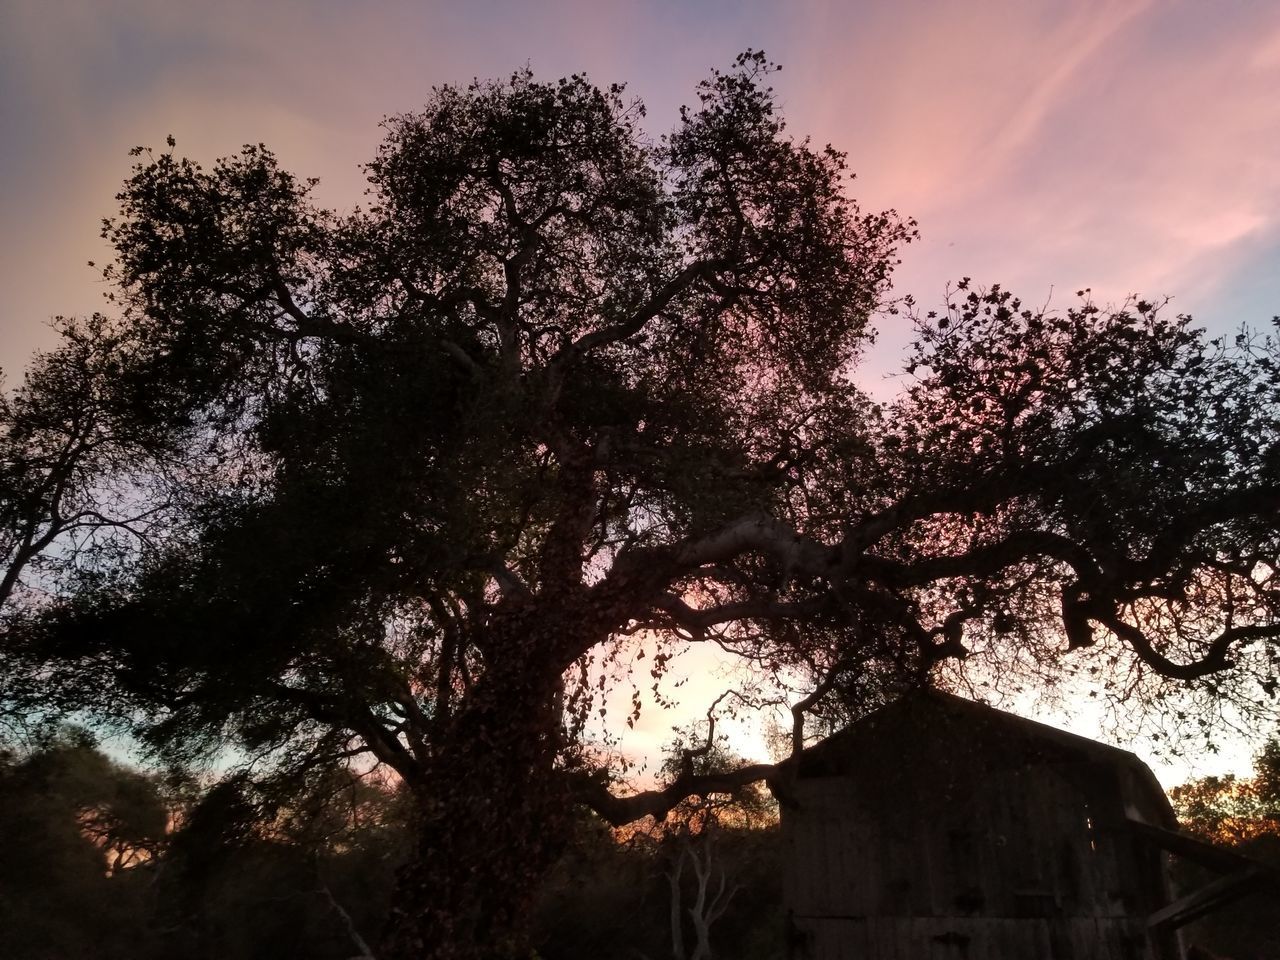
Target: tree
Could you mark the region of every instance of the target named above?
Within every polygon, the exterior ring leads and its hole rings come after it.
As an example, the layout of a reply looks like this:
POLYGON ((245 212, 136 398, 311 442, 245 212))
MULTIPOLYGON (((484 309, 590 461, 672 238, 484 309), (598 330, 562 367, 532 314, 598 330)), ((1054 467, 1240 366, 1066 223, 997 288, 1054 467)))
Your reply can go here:
POLYGON ((341 960, 370 953, 360 931, 377 928, 390 894, 405 818, 398 794, 371 777, 338 770, 313 771, 287 807, 241 778, 226 779, 205 790, 190 779, 139 772, 112 761, 83 729, 47 727, 23 737, 24 746, 0 744, 0 927, 4 956, 19 960, 56 957, 100 958, 207 957, 219 960, 282 955, 341 960))
POLYGON ((0 396, 0 610, 22 603, 40 603, 41 587, 47 590, 83 551, 96 554, 93 565, 101 566, 132 542, 145 541, 163 515, 165 505, 151 481, 163 468, 182 426, 173 419, 150 418, 139 403, 133 365, 138 349, 128 327, 97 314, 86 320, 57 319, 60 347, 37 356, 16 392, 0 396))
MULTIPOLYGON (((663 822, 653 824, 655 837, 664 852, 664 875, 668 883, 672 960, 709 960, 713 955, 711 929, 723 917, 742 888, 747 865, 741 854, 752 846, 742 840, 776 823, 776 808, 760 783, 743 784, 736 792, 690 797, 668 812, 663 822), (741 833, 734 845, 738 862, 724 853, 723 835, 741 833), (693 950, 686 949, 685 927, 692 927, 693 950)), ((714 703, 708 715, 705 739, 695 747, 696 729, 682 730, 668 747, 662 769, 663 779, 669 784, 696 775, 706 776, 729 773, 745 764, 729 750, 726 738, 715 735, 714 703)))
POLYGON ((403 838, 404 809, 398 794, 373 778, 331 768, 311 771, 305 784, 297 784, 287 805, 278 790, 265 791, 245 775, 227 778, 198 794, 172 836, 154 879, 155 905, 151 925, 165 934, 166 955, 227 959, 282 954, 341 960, 371 955, 365 935, 384 915, 403 838))
POLYGON ((1199 778, 1173 788, 1170 795, 1182 827, 1212 842, 1240 845, 1264 836, 1280 837, 1280 739, 1272 737, 1254 758, 1255 772, 1254 777, 1240 778, 1232 774, 1199 778))
POLYGON ((585 805, 613 825, 665 814, 682 801, 771 777, 783 794, 792 761, 678 776, 663 787, 624 795, 589 726, 602 708, 598 680, 627 663, 640 636, 659 645, 648 661, 657 680, 680 645, 711 641, 780 681, 809 683, 794 706, 793 747, 803 744, 805 713, 981 671, 1027 677, 1081 669, 1149 700, 1176 680, 1211 698, 1276 690, 1278 469, 1276 344, 1250 334, 1223 344, 1147 301, 1032 311, 1003 289, 962 282, 942 312, 887 299, 897 253, 915 227, 892 212, 864 214, 848 196, 844 155, 789 136, 776 113, 765 58, 749 52, 705 82, 669 137, 652 142, 636 127, 643 108, 578 76, 543 84, 524 71, 503 82, 439 88, 422 112, 393 118, 369 172, 370 206, 343 215, 319 209, 263 145, 204 169, 169 152, 143 154, 105 231, 118 255, 107 271, 137 353, 149 421, 184 428, 192 472, 170 471, 160 484, 182 511, 158 548, 92 571, 52 611, 9 624, 7 656, 65 696, 144 718, 138 735, 175 756, 234 741, 243 755, 288 771, 366 754, 395 771, 415 800, 415 834, 380 958, 519 955, 532 896, 585 805), (891 404, 873 402, 852 377, 880 309, 917 323, 907 389, 891 404))
POLYGON ((167 818, 164 792, 158 778, 127 769, 111 761, 83 731, 71 729, 47 730, 25 751, 0 746, 0 898, 0 921, 4 955, 21 960, 62 956, 142 958, 160 955, 144 932, 150 892, 149 867, 162 850, 167 818))

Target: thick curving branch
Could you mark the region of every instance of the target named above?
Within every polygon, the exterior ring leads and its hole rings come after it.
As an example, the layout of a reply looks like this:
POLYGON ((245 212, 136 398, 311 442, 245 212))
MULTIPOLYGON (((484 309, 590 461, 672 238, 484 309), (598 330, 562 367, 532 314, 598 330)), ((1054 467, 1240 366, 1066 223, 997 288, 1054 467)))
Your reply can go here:
POLYGON ((619 827, 650 816, 660 821, 681 802, 692 797, 732 794, 745 786, 775 777, 779 771, 779 765, 758 763, 722 773, 708 774, 694 774, 685 772, 665 787, 622 797, 612 794, 604 784, 584 777, 573 784, 572 794, 577 801, 587 806, 612 826, 619 827))
POLYGON ((1244 641, 1262 639, 1280 639, 1280 623, 1265 625, 1249 625, 1225 628, 1210 642, 1203 656, 1187 662, 1175 661, 1156 650, 1152 642, 1140 628, 1123 620, 1117 613, 1098 615, 1099 622, 1128 645, 1142 661, 1163 676, 1184 681, 1198 679, 1227 669, 1232 665, 1230 654, 1235 645, 1244 641))
POLYGON ((817 596, 804 601, 784 602, 769 598, 730 603, 704 608, 693 607, 674 593, 665 593, 655 601, 654 606, 668 616, 679 627, 696 636, 702 636, 713 627, 728 623, 746 620, 798 620, 813 616, 830 605, 827 596, 817 596))

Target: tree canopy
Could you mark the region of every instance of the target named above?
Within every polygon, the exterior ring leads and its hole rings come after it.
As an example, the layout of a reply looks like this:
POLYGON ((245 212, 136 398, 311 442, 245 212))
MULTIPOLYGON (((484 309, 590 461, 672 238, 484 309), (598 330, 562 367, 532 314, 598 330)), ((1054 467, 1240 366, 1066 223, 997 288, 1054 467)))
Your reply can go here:
MULTIPOLYGON (((607 676, 647 637, 659 652, 630 671, 657 680, 680 645, 711 642, 794 689, 797 749, 806 713, 981 671, 1044 677, 1081 662, 1122 691, 1151 697, 1172 680, 1246 704, 1274 694, 1280 630, 1276 523, 1280 475, 1276 341, 1249 333, 1224 343, 1150 301, 1032 310, 1004 289, 962 281, 934 313, 890 297, 893 266, 916 226, 893 212, 864 213, 851 198, 844 154, 787 134, 760 54, 749 52, 703 83, 671 134, 654 141, 639 128, 643 107, 578 75, 548 84, 529 74, 437 90, 423 111, 387 119, 364 208, 330 212, 260 144, 205 168, 172 152, 143 152, 103 233, 117 253, 107 269, 120 318, 93 326, 111 357, 92 382, 139 452, 86 463, 86 494, 114 490, 155 522, 142 532, 93 507, 75 514, 113 532, 113 550, 76 552, 55 534, 39 546, 73 572, 7 609, 4 653, 25 703, 79 704, 129 717, 145 740, 179 758, 221 744, 294 771, 365 753, 394 770, 416 797, 415 841, 380 957, 467 957, 519 952, 531 896, 584 805, 615 825, 667 812, 684 799, 770 777, 784 790, 788 762, 700 774, 690 765, 654 791, 619 793, 609 754, 588 737, 607 676), (877 314, 916 325, 903 392, 891 403, 873 400, 855 378, 877 314)), ((16 544, 50 498, 32 493, 39 444, 9 411, 6 531, 16 544)))
POLYGON ((1175 787, 1169 792, 1182 827, 1212 842, 1241 845, 1267 836, 1280 839, 1280 739, 1271 737, 1254 759, 1254 776, 1242 778, 1232 774, 1201 777, 1175 787))

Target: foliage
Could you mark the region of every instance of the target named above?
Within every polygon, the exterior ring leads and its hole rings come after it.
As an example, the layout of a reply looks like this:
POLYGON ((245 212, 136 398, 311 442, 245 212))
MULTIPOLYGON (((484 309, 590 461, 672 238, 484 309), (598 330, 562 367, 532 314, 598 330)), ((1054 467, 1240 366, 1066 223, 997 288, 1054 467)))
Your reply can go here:
POLYGON ((1233 774, 1203 777, 1175 787, 1170 792, 1170 798, 1183 828, 1212 842, 1236 845, 1267 835, 1280 836, 1280 740, 1272 738, 1255 758, 1254 777, 1239 778, 1233 774))
POLYGON ((286 801, 264 793, 244 777, 223 781, 204 792, 172 839, 156 884, 158 892, 152 923, 162 929, 168 949, 184 956, 222 958, 297 954, 337 960, 370 954, 367 937, 376 930, 389 901, 394 869, 403 857, 407 817, 403 798, 393 789, 347 771, 330 769, 286 801))
MULTIPOLYGON (((777 803, 760 782, 749 782, 731 791, 691 795, 683 800, 667 814, 665 819, 652 825, 654 835, 694 836, 716 828, 765 829, 777 823, 777 803)), ((659 779, 666 784, 676 783, 694 776, 713 777, 731 772, 744 766, 746 761, 730 749, 727 737, 716 734, 713 714, 703 731, 701 724, 690 724, 676 729, 674 738, 664 747, 663 760, 658 772, 659 779)))
MULTIPOLYGON (((65 729, 5 752, 0 763, 0 836, 7 854, 0 868, 0 911, 5 933, 5 955, 20 960, 64 955, 93 960, 182 957, 233 960, 278 956, 347 959, 358 953, 351 932, 375 931, 391 897, 394 869, 403 855, 411 810, 402 793, 350 772, 330 771, 286 803, 260 795, 246 780, 205 787, 143 775, 112 761, 83 732, 65 729), (148 855, 112 869, 115 852, 102 843, 86 813, 107 813, 146 837, 148 855)), ((661 844, 644 833, 622 843, 596 819, 582 819, 567 852, 539 889, 533 934, 539 956, 552 960, 592 960, 668 956, 666 862, 661 844)), ((775 833, 757 830, 729 830, 719 836, 716 855, 733 869, 740 889, 715 932, 721 954, 745 959, 775 955, 778 903, 775 833)))
MULTIPOLYGON (((758 861, 776 853, 776 839, 765 833, 777 825, 777 805, 762 783, 744 783, 735 790, 689 796, 672 809, 662 821, 649 824, 647 832, 634 834, 633 840, 644 836, 653 842, 668 885, 668 922, 673 960, 707 960, 714 955, 713 934, 716 947, 725 936, 721 920, 732 910, 735 900, 755 876, 758 861)), ((712 777, 744 767, 744 760, 728 749, 727 739, 715 733, 714 703, 699 744, 700 724, 678 730, 666 749, 660 776, 670 784, 695 776, 712 777)))
POLYGON ((1028 680, 1083 668, 1134 701, 1150 702, 1177 684, 1246 706, 1277 690, 1278 373, 1275 341, 1250 334, 1223 344, 1149 302, 1031 311, 1004 290, 962 283, 944 311, 927 314, 888 299, 892 271, 915 226, 892 212, 864 214, 848 196, 844 155, 790 137, 776 111, 764 56, 749 52, 702 84, 671 135, 654 142, 637 128, 643 108, 578 76, 543 84, 530 74, 436 91, 423 111, 387 120, 385 142, 368 168, 370 205, 344 214, 319 209, 263 145, 204 168, 171 152, 144 152, 104 233, 117 252, 105 275, 115 289, 128 364, 94 379, 128 416, 111 436, 138 437, 157 455, 98 463, 83 491, 123 489, 166 516, 163 534, 106 557, 78 553, 53 600, 9 613, 2 653, 19 679, 10 696, 33 710, 75 703, 135 721, 141 739, 177 761, 233 743, 252 769, 291 783, 362 754, 395 771, 413 805, 413 852, 403 869, 381 957, 473 957, 523 953, 534 891, 571 837, 581 806, 619 825, 786 771, 768 763, 702 773, 690 766, 659 788, 625 794, 595 737, 608 682, 645 636, 655 684, 681 645, 713 641, 794 695, 793 747, 803 742, 805 716, 846 717, 913 684, 959 683, 975 673, 1028 680), (907 389, 892 404, 873 403, 851 376, 878 312, 903 309, 917 326, 907 389))
POLYGON ((109 760, 81 730, 65 729, 52 732, 26 750, 0 750, 0 862, 0 929, 4 930, 4 955, 20 960, 59 956, 126 958, 150 956, 145 944, 140 945, 127 920, 145 913, 149 893, 142 868, 160 853, 168 817, 156 778, 134 772, 109 760))
POLYGON ((65 728, 42 732, 26 746, 6 748, 0 756, 0 838, 6 854, 0 867, 0 910, 5 956, 20 960, 64 956, 102 960, 177 956, 223 960, 282 955, 346 960, 356 954, 361 930, 376 929, 390 897, 394 868, 403 854, 407 812, 397 792, 347 772, 329 771, 284 805, 277 797, 266 801, 275 809, 269 823, 258 806, 266 799, 243 781, 221 782, 205 790, 190 779, 168 779, 139 772, 112 760, 82 731, 65 728))
MULTIPOLYGON (((672 907, 681 912, 685 945, 696 947, 696 931, 685 911, 695 904, 694 871, 688 864, 681 872, 682 886, 678 899, 672 900, 673 855, 678 856, 688 838, 655 830, 609 831, 597 820, 582 823, 565 855, 547 878, 539 895, 534 938, 538 956, 553 960, 636 960, 641 957, 660 960, 673 957, 672 907)), ((714 868, 728 870, 736 890, 710 933, 717 956, 763 960, 781 955, 783 930, 780 882, 780 833, 772 829, 726 828, 717 831, 713 855, 714 868)))
POLYGON ((131 326, 96 315, 84 320, 57 318, 58 348, 35 356, 18 388, 0 397, 0 608, 39 603, 43 594, 57 589, 59 576, 69 571, 107 567, 155 533, 168 505, 156 477, 172 464, 169 457, 187 433, 183 422, 151 416, 141 404, 136 361, 141 346, 131 326))

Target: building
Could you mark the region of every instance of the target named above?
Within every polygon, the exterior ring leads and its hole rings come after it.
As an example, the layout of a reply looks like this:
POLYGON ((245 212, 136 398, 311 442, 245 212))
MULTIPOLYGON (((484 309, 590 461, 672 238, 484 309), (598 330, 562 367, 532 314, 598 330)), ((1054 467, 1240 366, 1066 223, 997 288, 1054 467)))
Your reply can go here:
POLYGON ((1173 811, 1153 774, 1136 755, 950 695, 930 691, 911 694, 805 751, 789 782, 779 784, 785 864, 784 885, 793 957, 829 960, 1182 960, 1177 928, 1255 884, 1261 876, 1256 866, 1233 854, 1179 835, 1173 811), (1228 875, 1190 896, 1174 898, 1165 871, 1169 852, 1214 866, 1228 875))

